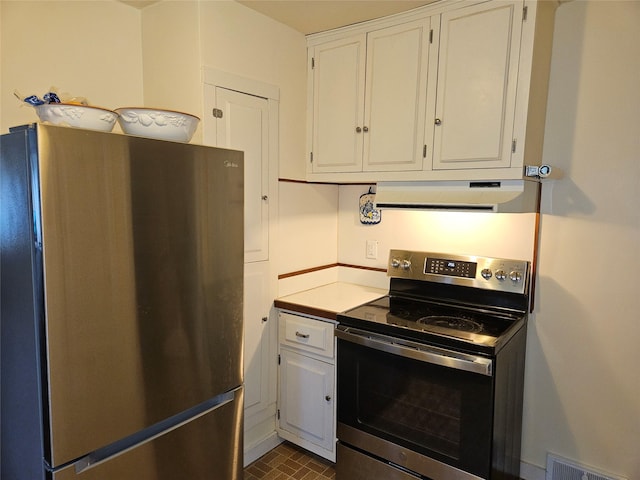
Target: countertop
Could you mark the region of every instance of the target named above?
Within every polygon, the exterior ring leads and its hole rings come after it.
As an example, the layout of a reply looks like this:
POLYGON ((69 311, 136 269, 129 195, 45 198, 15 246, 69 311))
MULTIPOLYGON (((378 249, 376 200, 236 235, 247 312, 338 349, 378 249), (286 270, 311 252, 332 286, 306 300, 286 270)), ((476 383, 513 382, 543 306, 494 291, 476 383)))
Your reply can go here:
POLYGON ((382 289, 342 282, 336 282, 278 298, 274 302, 275 307, 332 320, 336 320, 338 313, 386 295, 387 291, 382 289))

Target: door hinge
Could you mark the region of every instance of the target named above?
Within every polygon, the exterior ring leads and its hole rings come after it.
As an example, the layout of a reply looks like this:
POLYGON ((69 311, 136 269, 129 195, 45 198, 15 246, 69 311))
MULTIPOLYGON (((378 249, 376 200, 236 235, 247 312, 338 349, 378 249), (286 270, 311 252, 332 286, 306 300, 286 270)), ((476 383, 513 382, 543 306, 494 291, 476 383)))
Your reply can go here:
POLYGON ((310 152, 310 162, 313 163, 313 152, 310 152))
POLYGON ((523 22, 527 20, 528 10, 528 6, 524 6, 523 9, 523 22))
POLYGON ((278 365, 282 364, 281 363, 281 356, 282 355, 278 354, 278 365))
POLYGON ((513 154, 514 152, 515 154, 517 145, 517 140, 515 139, 513 139, 512 142, 512 146, 511 150, 513 154))
POLYGON ((279 421, 280 417, 280 409, 277 409, 277 418, 279 421))
POLYGON ((212 113, 213 117, 218 118, 223 118, 223 112, 222 110, 217 108, 213 108, 212 113))
POLYGON ((429 43, 432 44, 433 42, 433 29, 431 29, 429 35, 429 43))
POLYGON ((423 158, 426 158, 427 154, 427 147, 426 143, 423 147, 423 158))
POLYGON ((313 56, 311 59, 311 68, 314 69, 315 67, 315 59, 313 56))

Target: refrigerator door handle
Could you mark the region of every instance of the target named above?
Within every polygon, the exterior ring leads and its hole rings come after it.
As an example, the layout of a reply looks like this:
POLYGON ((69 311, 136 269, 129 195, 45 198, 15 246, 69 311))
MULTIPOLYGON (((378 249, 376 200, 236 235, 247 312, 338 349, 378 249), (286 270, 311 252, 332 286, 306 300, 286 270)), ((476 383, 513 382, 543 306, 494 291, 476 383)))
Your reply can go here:
POLYGON ((73 462, 76 474, 80 473, 94 467, 122 454, 159 437, 215 410, 233 401, 243 386, 239 386, 234 389, 219 395, 189 409, 166 419, 138 432, 92 452, 73 462))

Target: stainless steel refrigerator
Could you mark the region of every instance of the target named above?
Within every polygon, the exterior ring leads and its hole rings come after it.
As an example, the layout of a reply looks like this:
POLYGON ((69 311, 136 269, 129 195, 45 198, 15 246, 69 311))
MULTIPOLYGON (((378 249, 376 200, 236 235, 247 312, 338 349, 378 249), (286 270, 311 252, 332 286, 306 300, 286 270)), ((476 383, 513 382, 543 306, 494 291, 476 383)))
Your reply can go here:
POLYGON ((233 480, 242 478, 243 200, 243 153, 236 151, 40 124, 15 128, 1 137, 0 201, 1 209, 0 318, 1 418, 0 475, 3 480, 233 480))

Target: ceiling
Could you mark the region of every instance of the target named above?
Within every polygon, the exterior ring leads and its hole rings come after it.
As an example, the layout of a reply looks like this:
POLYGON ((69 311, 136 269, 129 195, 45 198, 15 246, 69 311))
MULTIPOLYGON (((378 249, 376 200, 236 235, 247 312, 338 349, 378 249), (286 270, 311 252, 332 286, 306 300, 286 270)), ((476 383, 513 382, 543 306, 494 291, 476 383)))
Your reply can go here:
POLYGON ((240 3, 248 7, 280 22, 304 34, 308 34, 331 29, 409 10, 432 2, 435 0, 236 0, 240 3))
MULTIPOLYGON (((405 11, 434 2, 436 0, 236 0, 240 3, 304 34, 314 33, 381 17, 388 15, 405 11)), ((138 9, 158 2, 158 0, 119 0, 138 9)))

